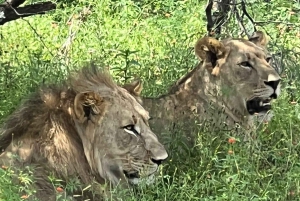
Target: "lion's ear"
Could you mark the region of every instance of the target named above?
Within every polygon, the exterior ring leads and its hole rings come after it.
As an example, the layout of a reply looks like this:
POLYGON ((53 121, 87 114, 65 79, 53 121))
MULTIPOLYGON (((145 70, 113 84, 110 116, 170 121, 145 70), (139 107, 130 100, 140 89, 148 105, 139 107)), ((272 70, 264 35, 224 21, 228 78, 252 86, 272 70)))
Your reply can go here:
POLYGON ((123 87, 124 88, 131 94, 135 96, 140 96, 141 92, 143 88, 143 85, 141 80, 140 79, 136 79, 134 80, 130 83, 125 84, 123 87))
POLYGON ((254 32, 252 36, 249 38, 249 42, 250 41, 259 46, 266 46, 268 44, 268 40, 267 37, 264 32, 260 31, 255 31, 257 32, 254 32))
POLYGON ((90 91, 86 92, 83 92, 76 95, 74 101, 74 110, 75 116, 78 121, 82 123, 88 120, 90 120, 95 123, 99 123, 99 122, 103 116, 107 105, 104 99, 98 94, 94 92, 90 91))
POLYGON ((226 51, 225 47, 221 42, 214 38, 205 36, 207 37, 200 38, 197 42, 195 46, 195 52, 196 54, 201 60, 206 62, 207 64, 207 70, 208 70, 214 75, 218 75, 219 71, 219 67, 218 66, 216 67, 217 60, 225 56, 225 51, 226 51))
POLYGON ((225 51, 225 47, 224 46, 221 42, 214 38, 208 37, 203 37, 198 40, 195 46, 195 52, 198 57, 202 60, 211 61, 212 59, 221 57, 225 51))

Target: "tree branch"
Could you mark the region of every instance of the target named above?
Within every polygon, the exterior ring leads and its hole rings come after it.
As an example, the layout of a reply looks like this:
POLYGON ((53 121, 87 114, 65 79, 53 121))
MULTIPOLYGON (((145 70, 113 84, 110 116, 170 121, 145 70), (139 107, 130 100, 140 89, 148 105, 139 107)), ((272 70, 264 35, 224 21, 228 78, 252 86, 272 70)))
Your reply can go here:
POLYGON ((214 22, 212 18, 212 14, 213 0, 208 0, 208 2, 205 10, 206 14, 207 22, 207 28, 208 36, 211 36, 212 34, 211 32, 214 25, 214 22))
POLYGON ((46 11, 48 11, 56 9, 56 4, 53 3, 49 1, 47 2, 43 2, 29 5, 23 6, 25 7, 14 8, 9 5, 11 4, 4 4, 0 5, 0 25, 2 25, 6 23, 7 22, 34 15, 41 14, 45 14, 46 11))
POLYGON ((6 0, 7 3, 11 5, 9 6, 11 6, 15 8, 19 6, 26 1, 24 0, 6 0))
POLYGON ((227 16, 228 18, 228 14, 230 11, 230 0, 220 0, 218 1, 208 0, 208 2, 205 10, 207 19, 207 26, 208 36, 214 36, 215 38, 219 38, 221 31, 222 26, 226 21, 227 16), (215 6, 217 8, 213 15, 212 14, 212 8, 215 6))

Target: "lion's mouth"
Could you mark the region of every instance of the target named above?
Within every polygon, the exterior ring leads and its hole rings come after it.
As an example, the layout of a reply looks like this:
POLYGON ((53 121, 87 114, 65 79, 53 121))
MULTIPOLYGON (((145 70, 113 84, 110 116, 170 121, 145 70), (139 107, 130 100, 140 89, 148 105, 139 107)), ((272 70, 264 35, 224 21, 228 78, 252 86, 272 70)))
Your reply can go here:
POLYGON ((139 171, 129 172, 124 170, 123 172, 127 179, 131 179, 140 178, 140 176, 138 172, 139 171))
POLYGON ((141 183, 141 182, 145 182, 147 184, 151 184, 153 183, 155 179, 155 175, 153 174, 149 175, 146 177, 141 178, 139 173, 136 171, 137 172, 133 172, 123 171, 123 172, 125 176, 128 180, 128 182, 132 185, 137 185, 141 183))
POLYGON ((265 99, 266 98, 261 98, 257 97, 247 101, 246 103, 247 111, 248 111, 250 115, 254 115, 255 113, 266 112, 270 110, 271 108, 271 102, 273 98, 270 97, 265 99))

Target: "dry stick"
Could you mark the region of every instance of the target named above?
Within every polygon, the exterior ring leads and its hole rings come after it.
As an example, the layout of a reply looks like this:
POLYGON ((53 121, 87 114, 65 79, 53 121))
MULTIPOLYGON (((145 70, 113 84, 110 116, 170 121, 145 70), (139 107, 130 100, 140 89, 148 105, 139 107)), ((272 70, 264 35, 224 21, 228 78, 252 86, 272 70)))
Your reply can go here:
POLYGON ((79 30, 80 26, 85 20, 86 16, 90 14, 90 7, 86 8, 85 8, 79 13, 80 17, 78 17, 78 25, 76 30, 73 30, 75 20, 74 18, 74 14, 70 17, 67 23, 70 22, 71 26, 70 24, 69 32, 68 36, 65 42, 64 42, 56 56, 61 56, 65 58, 66 58, 65 63, 67 66, 69 63, 69 58, 67 57, 70 51, 72 43, 74 40, 76 35, 79 30))
POLYGON ((69 64, 69 60, 67 56, 71 48, 71 45, 73 41, 75 38, 75 36, 78 30, 74 31, 73 32, 73 28, 74 24, 73 23, 74 19, 73 21, 74 13, 69 19, 67 23, 71 22, 70 23, 69 33, 68 36, 66 40, 61 47, 58 53, 58 55, 59 55, 65 58, 65 64, 67 65, 69 64))

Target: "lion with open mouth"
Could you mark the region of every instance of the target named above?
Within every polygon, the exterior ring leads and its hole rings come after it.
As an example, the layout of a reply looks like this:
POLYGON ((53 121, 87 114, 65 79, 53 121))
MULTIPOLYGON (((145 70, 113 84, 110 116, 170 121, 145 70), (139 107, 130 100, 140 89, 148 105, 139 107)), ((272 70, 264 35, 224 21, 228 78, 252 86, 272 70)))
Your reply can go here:
MULTIPOLYGON (((196 42, 195 49, 195 53, 201 61, 195 68, 176 82, 171 88, 168 93, 156 98, 139 97, 143 105, 149 112, 152 118, 150 124, 153 130, 158 133, 169 133, 171 136, 163 135, 158 137, 167 144, 172 135, 179 130, 183 133, 183 139, 191 139, 196 137, 192 133, 200 127, 205 122, 213 128, 212 130, 220 129, 223 130, 234 130, 238 127, 247 133, 251 132, 255 126, 256 120, 261 121, 269 121, 272 116, 270 112, 271 108, 272 100, 277 99, 280 94, 280 76, 275 70, 272 65, 272 58, 267 49, 267 43, 265 34, 259 31, 252 36, 249 40, 238 38, 227 38, 220 41, 210 37, 202 37, 196 42)), ((129 85, 123 86, 135 96, 141 85, 140 81, 136 80, 129 85)))

